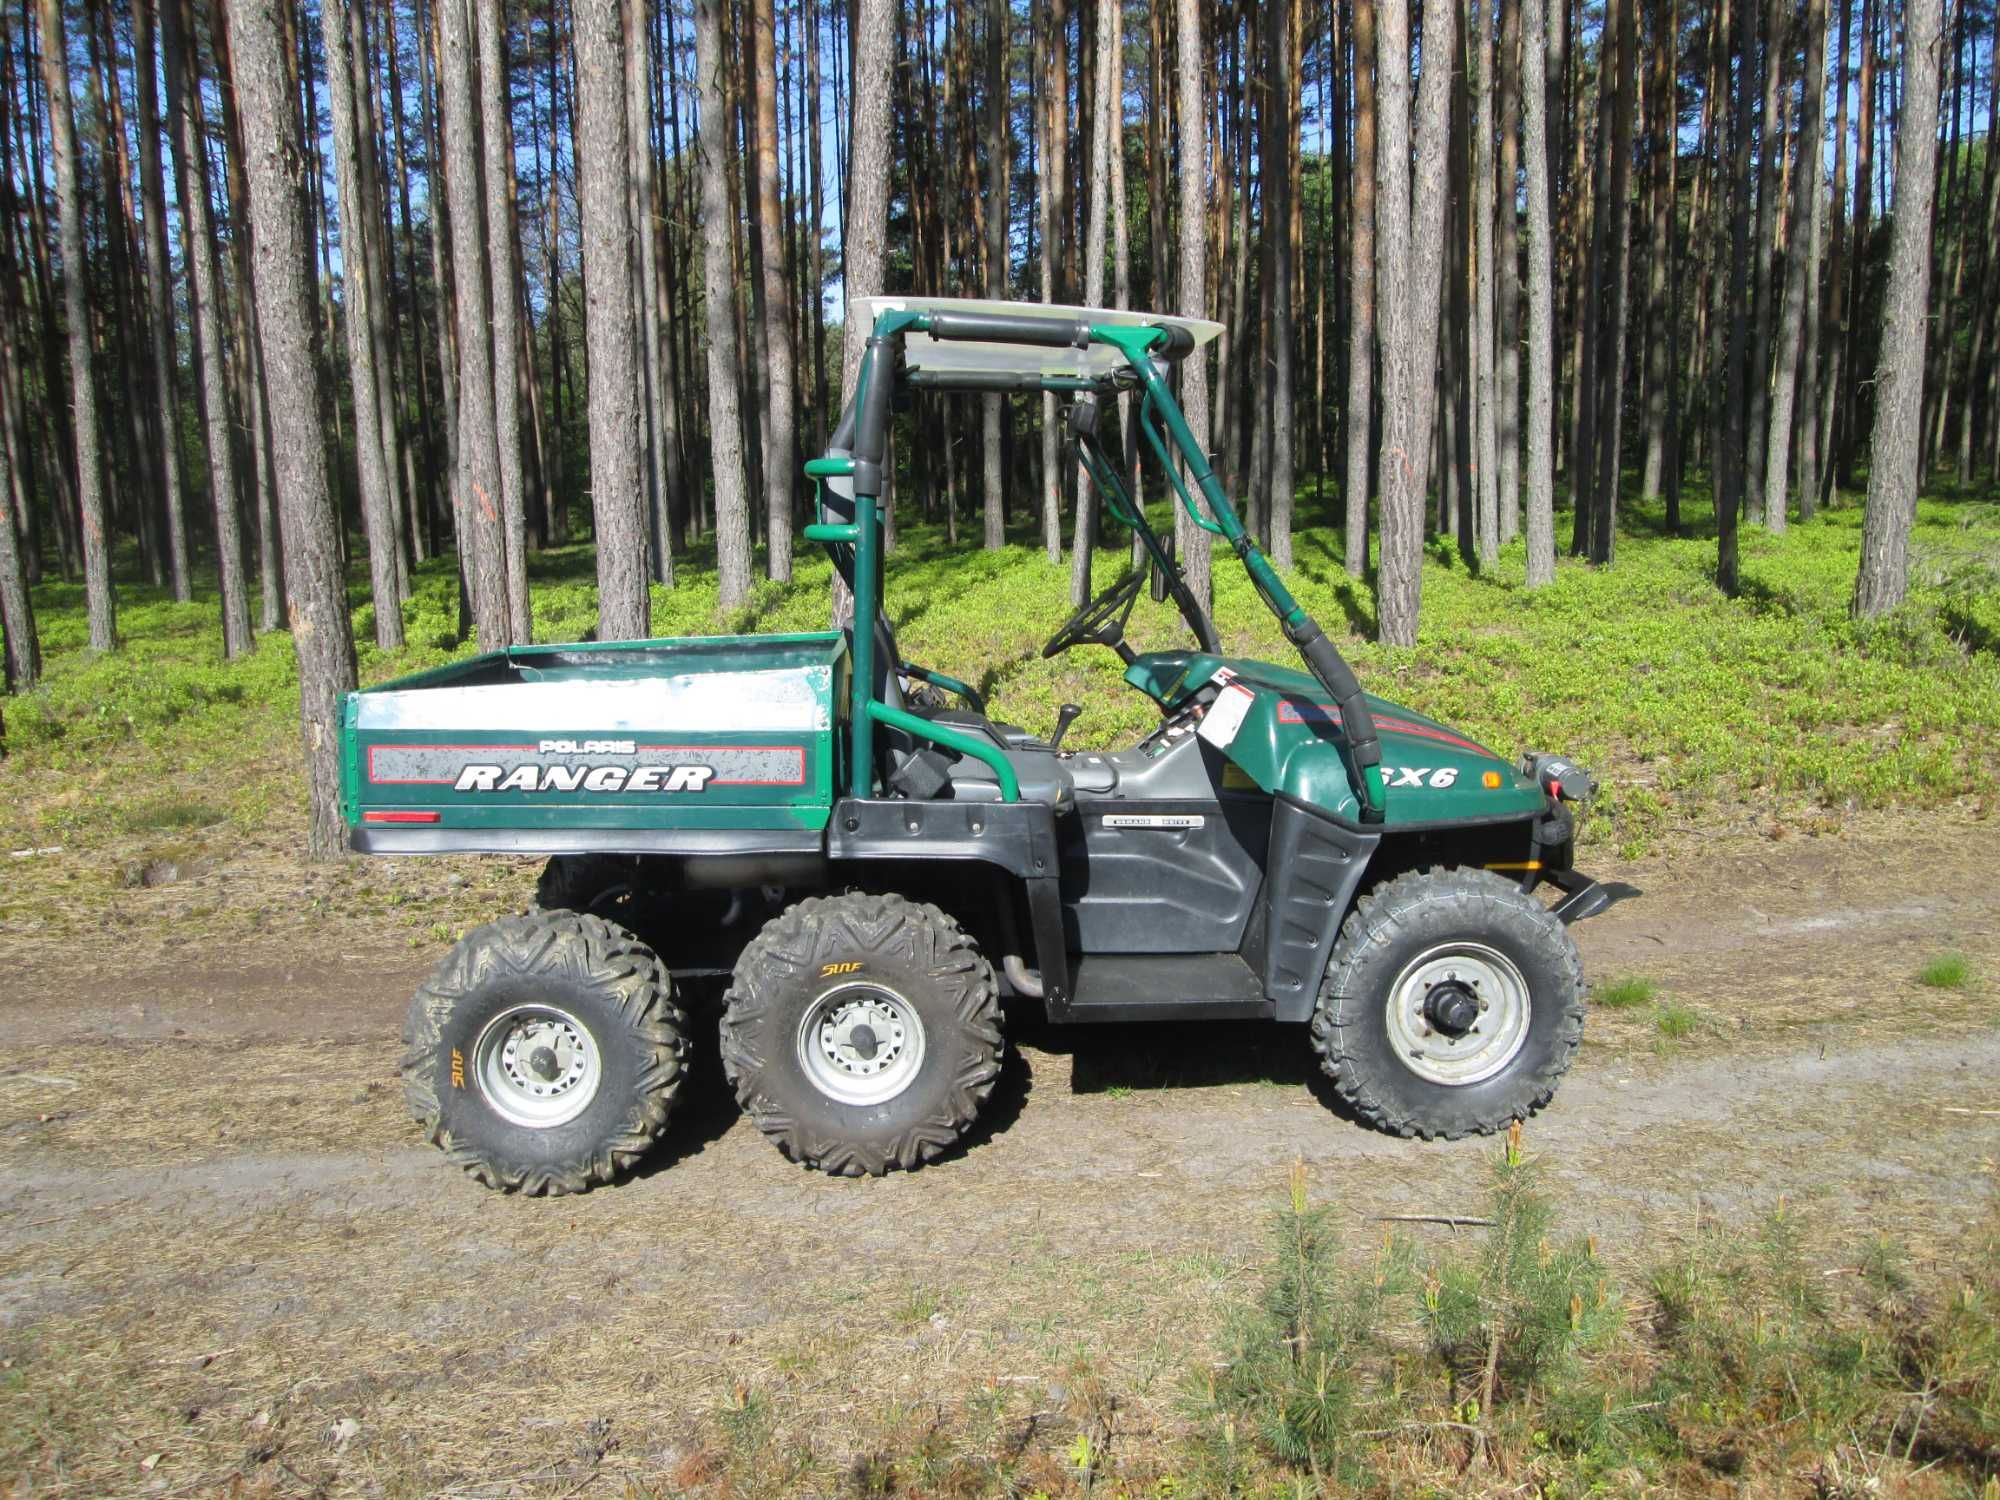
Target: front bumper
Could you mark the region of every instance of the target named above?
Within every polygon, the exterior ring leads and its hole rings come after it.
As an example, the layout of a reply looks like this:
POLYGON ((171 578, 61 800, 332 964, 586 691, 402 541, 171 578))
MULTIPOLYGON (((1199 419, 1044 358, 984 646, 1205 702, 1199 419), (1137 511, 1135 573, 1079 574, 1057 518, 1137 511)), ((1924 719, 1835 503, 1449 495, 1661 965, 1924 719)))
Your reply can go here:
POLYGON ((1574 818, 1559 796, 1551 793, 1545 813, 1535 825, 1534 839, 1539 864, 1527 888, 1545 880, 1564 892, 1564 898, 1552 910, 1566 926, 1599 914, 1611 903, 1610 895, 1594 880, 1573 868, 1574 818))

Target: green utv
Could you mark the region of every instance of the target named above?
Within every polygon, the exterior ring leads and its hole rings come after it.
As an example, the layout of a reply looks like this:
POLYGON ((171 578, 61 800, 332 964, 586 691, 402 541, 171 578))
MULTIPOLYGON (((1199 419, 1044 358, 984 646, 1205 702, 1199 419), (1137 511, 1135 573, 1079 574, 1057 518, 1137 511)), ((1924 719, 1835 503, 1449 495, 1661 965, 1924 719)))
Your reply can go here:
POLYGON ((533 912, 481 926, 459 943, 414 998, 402 1070, 411 1107, 434 1143, 488 1186, 539 1193, 579 1192, 628 1168, 661 1136, 697 1040, 675 993, 724 979, 719 1056, 742 1107, 793 1161, 853 1176, 921 1165, 969 1128, 1003 1067, 1002 997, 1042 1005, 1052 1022, 1255 1019, 1303 1026, 1339 1094, 1362 1120, 1398 1134, 1448 1138, 1499 1129, 1547 1102, 1581 1041, 1584 983, 1567 925, 1603 909, 1608 894, 1572 868, 1572 802, 1591 790, 1587 772, 1552 754, 1509 762, 1431 719, 1369 696, 1245 531, 1171 393, 1170 368, 1221 330, 1200 320, 1029 305, 875 297, 855 395, 823 455, 806 465, 820 498, 807 538, 825 545, 854 598, 853 628, 810 634, 521 647, 481 656, 349 696, 344 713, 344 800, 353 849, 377 855, 483 851, 550 856, 533 912), (1161 717, 1138 744, 1102 753, 1062 748, 1077 706, 1066 704, 1048 738, 989 716, 977 690, 902 657, 884 601, 880 499, 891 406, 902 392, 1060 393, 1075 454, 1151 559, 1070 617, 1042 654, 1088 645, 1114 650, 1161 717), (1190 517, 1234 551, 1306 669, 1231 658, 1096 436, 1101 403, 1129 392, 1140 434, 1190 517), (1122 631, 1148 581, 1179 607, 1194 649, 1135 655, 1122 631))

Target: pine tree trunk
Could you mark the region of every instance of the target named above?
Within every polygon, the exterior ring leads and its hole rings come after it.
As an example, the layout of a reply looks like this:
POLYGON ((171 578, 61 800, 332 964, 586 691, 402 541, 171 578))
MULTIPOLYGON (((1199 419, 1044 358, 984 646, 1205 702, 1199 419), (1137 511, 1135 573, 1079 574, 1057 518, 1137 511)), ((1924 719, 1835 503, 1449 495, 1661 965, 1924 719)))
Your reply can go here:
POLYGON ((491 335, 492 292, 485 242, 482 127, 477 88, 475 0, 439 0, 441 102, 456 301, 457 402, 456 481, 453 509, 462 569, 475 632, 483 649, 498 649, 514 641, 508 599, 503 486, 499 464, 491 335))
POLYGON ((1748 440, 1745 462, 1745 518, 1753 524, 1766 524, 1765 488, 1774 311, 1773 261, 1784 154, 1782 147, 1784 65, 1789 55, 1789 0, 1768 0, 1763 29, 1763 96, 1762 123, 1758 138, 1759 166, 1758 204, 1754 245, 1754 283, 1755 315, 1748 377, 1750 404, 1745 416, 1748 440))
POLYGON ((1804 299, 1803 345, 1795 386, 1795 429, 1798 452, 1797 466, 1800 521, 1809 521, 1815 513, 1820 477, 1820 432, 1817 421, 1818 403, 1815 374, 1820 365, 1821 331, 1821 267, 1826 247, 1828 196, 1815 171, 1810 210, 1810 248, 1804 299))
POLYGON ((1819 483, 1809 501, 1802 501, 1801 519, 1831 498, 1830 491, 1837 465, 1836 440, 1845 338, 1845 259, 1849 237, 1848 190, 1851 31, 1856 0, 1831 0, 1839 6, 1838 48, 1832 76, 1836 97, 1834 132, 1834 166, 1828 208, 1832 218, 1828 239, 1820 340, 1823 352, 1817 377, 1817 448, 1819 456, 1819 483))
POLYGON ((484 198, 482 207, 489 264, 490 328, 485 346, 491 362, 497 471, 500 484, 505 597, 510 636, 521 643, 532 640, 532 615, 526 573, 526 490, 520 410, 520 365, 519 236, 514 189, 514 151, 503 15, 499 6, 478 5, 478 58, 484 198))
POLYGON ((653 155, 651 137, 650 42, 641 0, 622 0, 620 11, 623 41, 623 94, 627 127, 627 210, 634 240, 627 264, 640 326, 635 364, 643 494, 649 545, 650 577, 665 582, 671 573, 671 508, 667 475, 666 417, 655 294, 658 278, 656 259, 653 155))
MULTIPOLYGON (((1042 137, 1041 168, 1038 185, 1042 255, 1042 301, 1060 301, 1065 293, 1059 249, 1067 237, 1066 220, 1070 210, 1067 182, 1068 118, 1068 0, 1044 0, 1044 18, 1042 94, 1038 116, 1042 137)), ((1061 518, 1062 493, 1061 444, 1057 426, 1057 404, 1053 393, 1044 393, 1042 400, 1041 441, 1042 523, 1045 555, 1053 566, 1062 561, 1061 518)))
POLYGON ((221 271, 210 216, 211 189, 186 0, 165 0, 160 13, 166 114, 182 229, 183 259, 189 269, 188 313, 199 410, 206 441, 211 509, 214 515, 218 587, 225 658, 232 660, 255 649, 250 619, 241 530, 241 503, 222 330, 221 271))
POLYGON ((1381 319, 1384 377, 1381 464, 1381 552, 1378 573, 1378 635, 1386 645, 1415 645, 1421 592, 1421 563, 1435 387, 1441 262, 1444 248, 1454 10, 1449 4, 1426 7, 1423 69, 1417 98, 1414 184, 1411 172, 1410 48, 1408 0, 1384 0, 1378 7, 1377 295, 1381 319))
MULTIPOLYGON (((237 357, 230 367, 240 428, 247 436, 242 468, 247 508, 255 523, 261 630, 281 629, 288 616, 281 537, 270 434, 269 389, 262 367, 261 339, 251 260, 253 235, 232 235, 229 240, 234 264, 231 337, 237 357)), ((250 223, 252 211, 244 162, 245 149, 225 32, 226 11, 223 4, 211 4, 208 12, 220 114, 220 134, 224 149, 221 187, 229 223, 250 223)))
MULTIPOLYGON (((1208 203, 1205 83, 1203 76, 1202 0, 1176 0, 1178 193, 1179 201, 1177 307, 1183 316, 1208 317, 1206 248, 1208 203)), ((1179 508, 1175 509, 1179 568, 1205 611, 1211 607, 1212 583, 1208 535, 1179 508)), ((1198 349, 1181 363, 1181 400, 1189 428, 1202 440, 1211 429, 1206 350, 1198 349)))
POLYGON ((1554 578, 1553 488, 1554 390, 1554 280, 1548 143, 1546 59, 1553 53, 1552 23, 1543 18, 1548 0, 1522 0, 1522 90, 1527 214, 1528 350, 1525 480, 1526 581, 1529 588, 1543 587, 1554 578))
POLYGON ((173 599, 184 602, 192 597, 180 443, 171 266, 167 249, 165 199, 160 144, 163 129, 158 100, 154 21, 159 0, 132 0, 132 25, 140 158, 140 190, 143 204, 149 335, 153 387, 161 445, 159 465, 166 530, 168 574, 173 599))
POLYGON ((754 34, 756 210, 761 231, 762 267, 757 315, 762 339, 761 354, 768 372, 767 410, 764 434, 768 574, 773 580, 791 579, 793 508, 798 476, 794 411, 796 379, 788 337, 772 331, 772 320, 784 317, 788 303, 779 192, 774 0, 752 0, 747 17, 754 34))
MULTIPOLYGON (((1091 81, 1092 114, 1090 140, 1089 216, 1084 257, 1084 305, 1095 308, 1105 304, 1104 282, 1111 199, 1109 176, 1111 129, 1117 68, 1111 44, 1110 10, 1116 0, 1095 0, 1096 37, 1094 75, 1091 81)), ((1071 560, 1070 592, 1072 605, 1082 606, 1092 597, 1091 569, 1099 503, 1096 484, 1079 467, 1071 560)))
POLYGON ((344 695, 356 687, 356 671, 323 429, 316 319, 306 273, 308 242, 297 185, 302 181, 303 157, 281 35, 283 5, 277 0, 231 0, 228 9, 232 64, 247 149, 246 173, 255 228, 253 261, 265 379, 269 386, 275 485, 279 504, 291 631, 298 660, 301 717, 310 811, 306 853, 313 859, 336 857, 345 847, 340 804, 340 717, 344 695))
POLYGON ((1877 38, 1879 8, 1888 0, 1862 0, 1859 34, 1860 61, 1857 84, 1857 116, 1852 194, 1853 216, 1849 239, 1845 286, 1834 291, 1843 308, 1840 347, 1840 382, 1836 400, 1836 421, 1829 475, 1832 488, 1852 488, 1861 427, 1861 365, 1866 346, 1862 307, 1871 258, 1871 227, 1876 176, 1874 162, 1880 53, 1877 38))
POLYGON ((399 404, 402 387, 398 342, 392 322, 394 287, 386 241, 387 210, 379 148, 381 139, 375 109, 376 84, 364 4, 351 2, 350 43, 356 95, 356 138, 363 150, 358 162, 360 199, 367 209, 362 223, 361 249, 367 260, 370 297, 368 326, 376 388, 376 429, 385 470, 391 560, 394 565, 397 606, 410 594, 402 538, 406 503, 400 462, 403 450, 399 404))
POLYGON ((1473 0, 1467 14, 1476 27, 1477 88, 1474 120, 1471 225, 1475 241, 1474 278, 1475 283, 1472 376, 1476 392, 1477 515, 1476 550, 1481 568, 1497 563, 1499 542, 1499 449, 1496 278, 1494 235, 1496 214, 1494 111, 1497 93, 1494 85, 1495 33, 1494 0, 1482 5, 1473 0))
POLYGON ((1639 494, 1646 501, 1661 495, 1665 479, 1667 414, 1671 387, 1680 374, 1669 365, 1670 321, 1668 281, 1673 249, 1671 224, 1674 210, 1670 164, 1677 149, 1675 38, 1671 33, 1671 9, 1665 0, 1653 0, 1651 52, 1648 86, 1649 126, 1649 212, 1644 387, 1645 452, 1639 494))
POLYGON ((1745 494, 1749 361, 1748 320, 1742 313, 1748 292, 1752 211, 1751 140, 1755 73, 1756 22, 1753 0, 1736 0, 1736 49, 1738 61, 1731 125, 1733 136, 1733 166, 1729 175, 1731 190, 1729 272, 1725 305, 1728 327, 1725 386, 1716 504, 1718 549, 1717 586, 1732 597, 1739 588, 1739 520, 1745 494))
MULTIPOLYGON (((645 487, 640 450, 641 420, 638 377, 638 317, 631 260, 635 241, 628 213, 630 150, 623 21, 620 0, 577 0, 572 9, 576 72, 576 123, 588 369, 588 411, 592 510, 596 542, 600 639, 641 639, 650 634, 645 487)), ((734 605, 747 589, 747 548, 743 557, 722 560, 724 605, 734 605)), ((743 495, 735 496, 740 517, 743 495)))
POLYGON ((1364 578, 1368 564, 1368 514, 1373 464, 1373 386, 1375 337, 1376 137, 1376 0, 1353 0, 1354 92, 1355 98, 1354 159, 1350 252, 1350 313, 1346 410, 1345 565, 1349 577, 1364 578))
POLYGON ((343 308, 355 429, 355 452, 360 505, 369 554, 376 643, 381 650, 400 649, 404 639, 397 565, 399 540, 389 497, 389 457, 382 451, 374 345, 370 333, 374 289, 370 284, 370 260, 360 247, 368 209, 360 190, 359 155, 365 149, 357 130, 354 72, 348 55, 349 0, 322 0, 321 25, 326 57, 342 244, 343 308))
POLYGON ((1942 24, 1940 0, 1905 0, 1901 115, 1897 137, 1891 255, 1884 295, 1881 358, 1876 372, 1875 417, 1870 449, 1869 486, 1853 611, 1862 618, 1879 617, 1902 603, 1908 587, 1908 540, 1917 501, 1927 306, 1931 271, 1930 242, 1937 144, 1938 101, 1942 24))
POLYGON ((1599 406, 1594 453, 1597 468, 1590 546, 1591 561, 1605 566, 1614 560, 1619 492, 1622 473, 1622 423, 1624 400, 1630 276, 1631 220, 1630 168, 1634 136, 1637 47, 1636 0, 1617 0, 1617 71, 1611 127, 1610 199, 1606 202, 1610 277, 1597 384, 1599 406))
POLYGON ((1276 567, 1292 567, 1292 524, 1295 482, 1295 369, 1293 337, 1296 254, 1293 221, 1297 188, 1291 160, 1298 130, 1294 110, 1300 91, 1289 0, 1266 0, 1266 45, 1265 138, 1269 143, 1264 174, 1266 220, 1264 230, 1271 244, 1271 280, 1264 293, 1269 402, 1259 404, 1268 414, 1268 449, 1264 469, 1264 509, 1271 555, 1276 567))
POLYGON ((1500 543, 1512 543, 1520 530, 1520 430, 1521 424, 1520 345, 1521 289, 1519 263, 1517 194, 1519 178, 1521 15, 1519 5, 1499 0, 1501 35, 1497 70, 1499 127, 1497 265, 1496 297, 1498 309, 1498 466, 1500 543))
MULTIPOLYGON (((456 280, 452 265, 450 188, 439 121, 442 99, 442 17, 430 11, 430 24, 426 24, 427 0, 416 0, 420 127, 428 152, 427 184, 430 255, 433 285, 439 305, 437 323, 439 346, 437 355, 444 450, 433 505, 450 516, 456 533, 463 519, 457 512, 459 457, 458 345, 456 316, 456 280)), ((466 561, 468 539, 459 531, 456 536, 461 574, 466 561)))
MULTIPOLYGON (((19 489, 10 421, 7 432, 0 434, 0 635, 4 635, 4 692, 20 693, 34 688, 40 676, 40 647, 15 516, 15 495, 19 489)), ((0 354, 0 359, 12 361, 11 350, 0 354)))
POLYGON ((739 406, 741 379, 731 266, 733 258, 727 170, 731 108, 727 96, 720 0, 697 0, 694 11, 700 119, 701 237, 704 279, 710 461, 714 487, 716 541, 723 607, 735 607, 748 596, 751 580, 749 497, 739 406))
MULTIPOLYGON (((1982 413, 1986 432, 2000 441, 2000 357, 2000 282, 2000 111, 1990 104, 1983 192, 1984 204, 1980 254, 1981 269, 1974 282, 1980 289, 1974 341, 1967 369, 1968 387, 1965 416, 1960 431, 1957 476, 1961 486, 1972 483, 1975 458, 1975 435, 1982 413), (1983 381, 1985 390, 1984 406, 1980 405, 1979 387, 1983 381)), ((2000 463, 1995 463, 1988 478, 2000 482, 2000 463)), ((1996 456, 2000 456, 2000 442, 1995 445, 1996 456)))
MULTIPOLYGON (((986 107, 987 162, 984 260, 986 297, 1004 299, 1008 290, 1008 216, 1011 155, 1009 50, 1013 17, 1009 0, 987 0, 986 11, 987 74, 986 107)), ((1004 544, 1005 482, 1002 453, 1003 396, 989 395, 981 398, 983 470, 982 499, 983 546, 995 550, 1004 544)))
POLYGON ((115 610, 110 571, 110 539, 107 532, 107 483, 97 396, 92 370, 83 207, 78 166, 78 144, 71 107, 67 49, 61 4, 46 0, 40 6, 43 79, 46 91, 57 188, 63 275, 63 305, 67 328, 76 470, 86 591, 89 648, 106 652, 116 647, 115 610))
POLYGON ((1807 300, 1817 296, 1817 246, 1813 226, 1816 201, 1820 194, 1820 159, 1823 148, 1821 107, 1824 95, 1826 0, 1806 0, 1806 45, 1803 98, 1793 166, 1793 193, 1789 224, 1790 241, 1785 258, 1784 301, 1776 348, 1777 364, 1769 415, 1764 486, 1767 521, 1770 530, 1782 533, 1785 528, 1789 452, 1807 300))

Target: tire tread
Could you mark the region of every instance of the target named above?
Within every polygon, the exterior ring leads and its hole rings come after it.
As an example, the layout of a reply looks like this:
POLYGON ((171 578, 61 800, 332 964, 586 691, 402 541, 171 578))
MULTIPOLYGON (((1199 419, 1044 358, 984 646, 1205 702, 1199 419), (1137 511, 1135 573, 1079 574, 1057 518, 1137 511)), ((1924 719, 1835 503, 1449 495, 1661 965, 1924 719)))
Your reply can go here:
POLYGON ((1310 1023, 1311 1042, 1341 1099, 1361 1120, 1389 1134, 1433 1140, 1492 1134, 1547 1105, 1579 1048, 1583 1031, 1585 985, 1578 951, 1559 921, 1515 883, 1488 871, 1451 866, 1404 872, 1363 895, 1341 927, 1310 1023), (1500 910, 1533 919, 1533 930, 1566 980, 1554 1054, 1534 1074, 1526 1103, 1515 1108, 1489 1110, 1466 1123, 1443 1126, 1392 1099, 1366 1067, 1349 1032, 1368 1021, 1346 1001, 1379 1006, 1382 997, 1361 992, 1356 973, 1371 950, 1389 945, 1424 909, 1441 903, 1445 912, 1463 914, 1468 920, 1500 910))
POLYGON ((912 1170, 947 1150, 973 1121, 998 1080, 1003 1043, 998 992, 990 967, 968 935, 940 908, 892 893, 811 897, 784 910, 745 947, 724 1000, 719 1049, 726 1076, 752 1122, 789 1159, 837 1176, 883 1175, 891 1169, 912 1170), (943 1097, 943 1108, 905 1127, 884 1145, 835 1138, 793 1115, 761 1085, 767 1058, 758 1051, 757 1039, 780 993, 803 976, 810 976, 825 952, 899 951, 906 942, 909 955, 938 980, 960 976, 955 1010, 970 1046, 943 1097))
POLYGON ((407 1102, 426 1138, 467 1174, 494 1190, 531 1196, 579 1193, 614 1180, 634 1165, 663 1134, 685 1068, 687 1016, 673 1000, 671 977, 654 951, 620 926, 598 917, 564 910, 539 910, 489 923, 466 935, 418 991, 410 1015, 400 1067, 407 1102), (636 1096, 619 1127, 579 1160, 530 1164, 507 1161, 496 1151, 452 1134, 442 1123, 436 1080, 443 1027, 453 1008, 498 972, 513 975, 543 973, 563 967, 610 993, 627 1034, 616 1042, 637 1048, 641 1056, 636 1096))

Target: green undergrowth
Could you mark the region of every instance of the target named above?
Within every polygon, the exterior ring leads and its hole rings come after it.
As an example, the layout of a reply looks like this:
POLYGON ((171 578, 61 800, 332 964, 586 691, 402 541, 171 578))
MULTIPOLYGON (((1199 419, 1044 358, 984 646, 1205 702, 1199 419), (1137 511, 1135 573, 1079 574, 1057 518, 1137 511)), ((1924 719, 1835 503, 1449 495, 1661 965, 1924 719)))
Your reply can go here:
POLYGON ((1722 1482, 1785 1489, 1798 1475, 1847 1476, 1857 1487, 1822 1486, 1807 1493, 1874 1493, 1926 1472, 1938 1494, 1978 1494, 2000 1469, 2000 1237, 1967 1238, 1962 1259, 1920 1276, 1910 1256, 1887 1240, 1842 1247, 1829 1263, 1818 1229, 1782 1201, 1753 1228, 1707 1228, 1630 1277, 1614 1277, 1593 1238, 1562 1232, 1538 1162, 1524 1155, 1516 1132, 1495 1162, 1481 1227, 1419 1245, 1397 1234, 1358 1258, 1347 1251, 1339 1207, 1310 1202, 1302 1166, 1275 1221, 1259 1284, 1241 1299, 1223 1362, 1192 1387, 1192 1489, 1219 1494, 1454 1492, 1559 1495, 1685 1490, 1722 1482))
MULTIPOLYGON (((1913 539, 1912 600, 1888 621, 1860 625, 1847 615, 1862 516, 1852 501, 1780 536, 1746 530, 1739 598, 1718 594, 1706 511, 1690 497, 1687 537, 1665 536, 1657 508, 1627 507, 1615 565, 1605 570, 1564 558, 1552 586, 1529 593, 1519 542, 1482 576, 1439 540, 1425 554, 1421 636, 1414 650, 1375 646, 1373 590, 1345 576, 1331 505, 1302 494, 1291 586, 1348 652, 1370 690, 1455 725, 1508 756, 1529 747, 1564 750, 1599 771, 1603 786, 1589 813, 1585 834, 1634 857, 1682 830, 1788 822, 1830 828, 1846 809, 1991 798, 2000 777, 2000 506, 1980 500, 1924 500, 1913 539)), ((265 633, 248 659, 224 662, 213 594, 184 605, 121 577, 118 652, 97 658, 87 651, 81 585, 46 583, 34 592, 48 666, 42 687, 3 703, 7 756, 0 769, 0 832, 17 843, 85 841, 145 822, 144 807, 176 802, 217 812, 244 829, 288 826, 298 810, 296 665, 284 632, 265 633)), ((997 715, 1046 731, 1065 700, 1086 706, 1070 740, 1081 747, 1129 742, 1153 720, 1151 703, 1124 685, 1111 652, 1086 648, 1044 662, 1038 649, 1068 613, 1066 578, 1035 546, 1024 516, 1002 551, 946 543, 939 528, 907 523, 889 567, 889 604, 905 654, 981 687, 997 715)), ((653 589, 653 629, 661 635, 824 629, 830 565, 804 545, 792 584, 759 583, 747 606, 721 611, 711 548, 676 559, 677 587, 653 589)), ((403 613, 408 645, 390 654, 373 647, 373 613, 360 560, 350 573, 361 678, 372 683, 472 651, 458 639, 457 587, 448 561, 425 564, 403 613)), ((595 626, 594 554, 579 544, 531 558, 536 640, 580 639, 595 626)), ((1216 561, 1218 627, 1228 651, 1286 662, 1293 657, 1239 568, 1224 555, 1216 561)), ((1187 637, 1169 607, 1142 600, 1129 634, 1138 650, 1178 647, 1187 637)), ((1094 581, 1104 587, 1126 566, 1123 546, 1099 551, 1094 581)))

